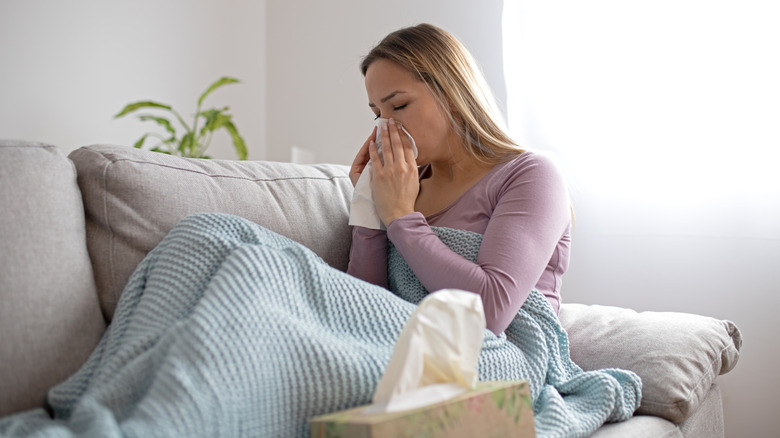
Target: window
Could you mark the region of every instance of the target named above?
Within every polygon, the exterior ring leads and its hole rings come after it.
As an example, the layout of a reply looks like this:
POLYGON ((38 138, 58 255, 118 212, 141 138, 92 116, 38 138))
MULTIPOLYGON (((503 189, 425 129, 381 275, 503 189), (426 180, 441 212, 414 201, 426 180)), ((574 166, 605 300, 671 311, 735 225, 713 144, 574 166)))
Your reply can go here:
POLYGON ((715 1, 687 0, 642 2, 598 0, 586 2, 571 0, 529 1, 504 1, 504 61, 507 90, 507 120, 515 137, 532 147, 553 152, 569 177, 578 226, 597 232, 732 236, 780 238, 780 25, 780 3, 769 1, 715 1))

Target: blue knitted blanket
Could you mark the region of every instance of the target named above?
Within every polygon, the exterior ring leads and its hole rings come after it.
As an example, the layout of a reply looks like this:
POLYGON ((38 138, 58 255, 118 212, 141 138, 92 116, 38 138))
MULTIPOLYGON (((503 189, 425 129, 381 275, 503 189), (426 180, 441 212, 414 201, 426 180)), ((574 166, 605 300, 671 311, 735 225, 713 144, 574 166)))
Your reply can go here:
MULTIPOLYGON (((303 246, 243 219, 223 214, 198 214, 182 220, 139 265, 123 293, 113 321, 93 355, 77 373, 50 392, 48 399, 56 418, 52 419, 39 409, 0 420, 0 436, 70 436, 305 437, 309 434, 307 422, 311 417, 368 403, 392 353, 394 341, 425 292, 397 254, 390 256, 390 273, 398 295, 361 281, 332 268, 303 246)), ((546 298, 534 291, 506 332, 498 337, 486 330, 479 366, 481 380, 529 380, 532 391, 538 436, 580 437, 589 435, 604 422, 629 419, 640 400, 641 382, 634 373, 618 370, 584 372, 569 359, 567 337, 546 298)), ((476 254, 481 236, 461 231, 439 229, 441 239, 456 250, 476 254)))

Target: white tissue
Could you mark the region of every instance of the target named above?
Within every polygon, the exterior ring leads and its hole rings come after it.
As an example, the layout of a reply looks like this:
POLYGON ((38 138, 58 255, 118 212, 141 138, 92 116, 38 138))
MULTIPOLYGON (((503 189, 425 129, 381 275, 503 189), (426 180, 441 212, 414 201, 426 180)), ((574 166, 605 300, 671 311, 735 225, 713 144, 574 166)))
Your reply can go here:
POLYGON ((424 299, 406 323, 396 343, 392 357, 373 395, 373 404, 366 412, 392 412, 410 409, 443 401, 475 388, 478 378, 477 365, 486 325, 481 298, 476 294, 454 289, 444 289, 431 294, 424 299))
MULTIPOLYGON (((372 181, 373 169, 370 161, 369 161, 360 176, 354 189, 350 210, 349 225, 354 226, 360 226, 373 229, 387 229, 381 221, 378 215, 373 201, 372 188, 372 181)), ((377 149, 380 155, 380 158, 383 162, 381 138, 381 128, 388 123, 389 119, 383 118, 377 118, 377 131, 375 139, 377 149)), ((416 158, 418 154, 416 144, 413 138, 403 126, 398 125, 401 131, 407 135, 410 141, 416 158)))

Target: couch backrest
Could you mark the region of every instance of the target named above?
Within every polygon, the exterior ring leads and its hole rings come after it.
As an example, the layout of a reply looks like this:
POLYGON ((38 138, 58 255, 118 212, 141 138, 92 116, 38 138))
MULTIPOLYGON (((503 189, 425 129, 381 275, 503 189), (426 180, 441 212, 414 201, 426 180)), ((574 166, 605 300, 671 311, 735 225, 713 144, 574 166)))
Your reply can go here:
POLYGON ((92 270, 86 247, 84 212, 73 165, 56 146, 38 143, 0 140, 0 268, 0 382, 0 416, 44 405, 45 395, 49 388, 65 379, 82 365, 97 344, 105 329, 105 323, 100 311, 92 270))
POLYGON ((238 215, 300 242, 313 250, 332 266, 346 271, 351 237, 348 216, 352 187, 348 175, 348 167, 336 165, 304 165, 276 162, 189 159, 122 146, 93 145, 76 150, 68 156, 75 164, 86 213, 87 240, 103 311, 107 320, 111 319, 123 288, 133 270, 148 252, 155 247, 175 224, 187 215, 203 212, 218 212, 238 215))

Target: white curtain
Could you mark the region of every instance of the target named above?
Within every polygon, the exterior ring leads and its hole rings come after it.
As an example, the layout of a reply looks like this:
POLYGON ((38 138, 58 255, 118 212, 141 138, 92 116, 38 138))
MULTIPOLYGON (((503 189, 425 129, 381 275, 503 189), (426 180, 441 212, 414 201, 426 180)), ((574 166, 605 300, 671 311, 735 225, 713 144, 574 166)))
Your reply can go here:
POLYGON ((583 232, 780 238, 780 1, 661 0, 657 1, 596 0, 505 0, 503 21, 508 123, 515 136, 532 147, 553 151, 567 172, 579 225, 583 232))
POLYGON ((558 158, 569 180, 576 216, 571 265, 562 285, 562 301, 620 306, 641 310, 684 311, 733 320, 740 326, 748 346, 736 371, 718 379, 724 394, 726 436, 774 436, 780 423, 774 411, 780 380, 767 381, 762 376, 771 375, 780 358, 778 310, 780 306, 780 44, 780 1, 630 0, 505 0, 503 21, 508 123, 515 136, 532 147, 550 151, 558 158))

